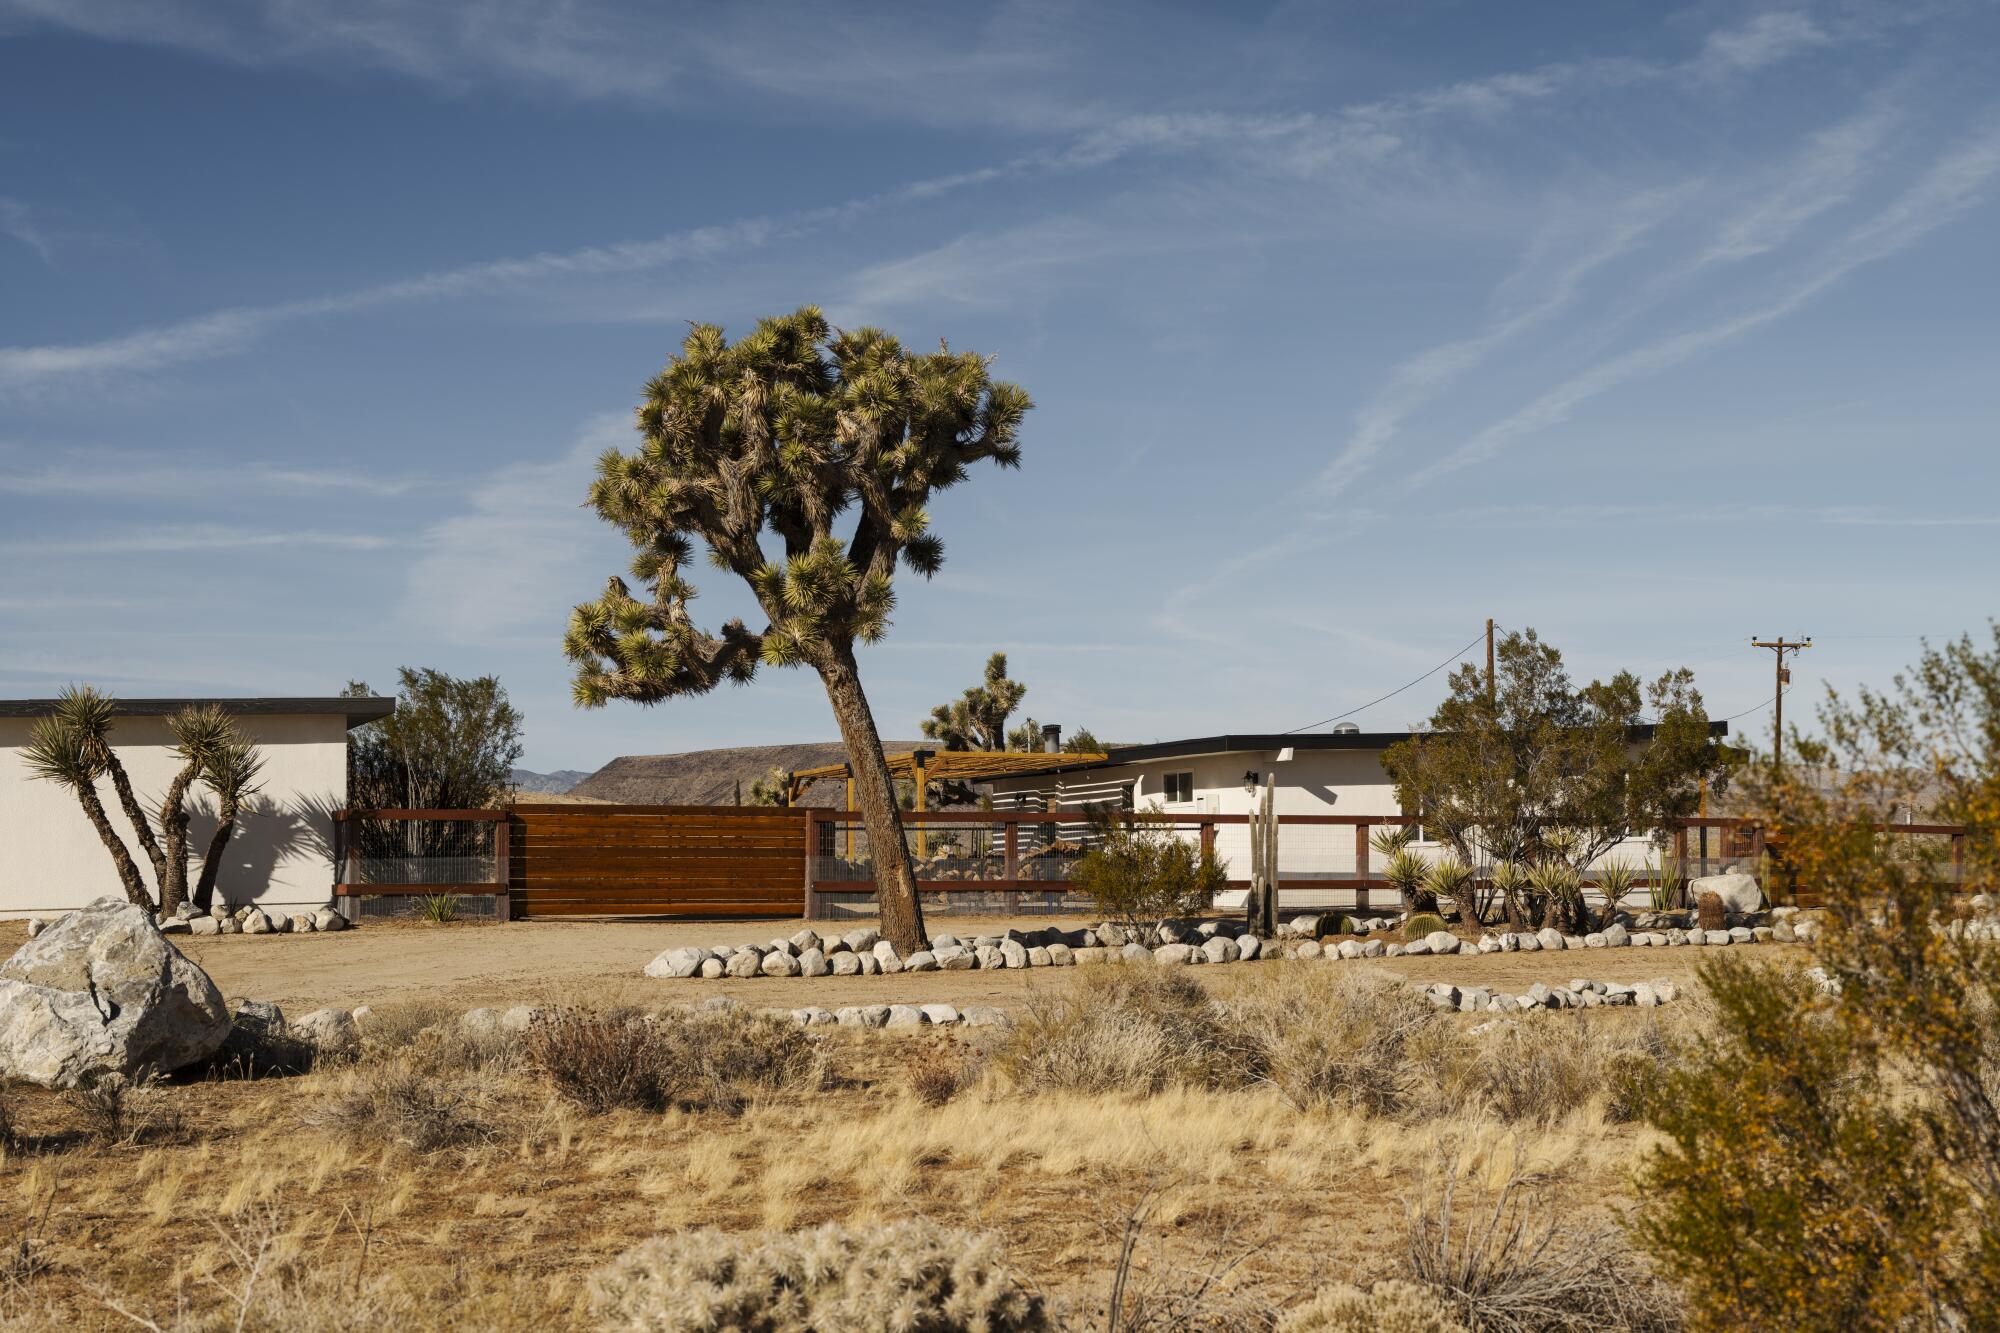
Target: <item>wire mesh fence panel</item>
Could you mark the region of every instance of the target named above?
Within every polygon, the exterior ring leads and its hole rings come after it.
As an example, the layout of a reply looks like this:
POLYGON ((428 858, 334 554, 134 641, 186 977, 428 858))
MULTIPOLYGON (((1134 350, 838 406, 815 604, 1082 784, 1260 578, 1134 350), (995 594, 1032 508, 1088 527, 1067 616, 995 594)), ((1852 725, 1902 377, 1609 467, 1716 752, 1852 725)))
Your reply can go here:
POLYGON ((496 820, 395 819, 353 814, 337 823, 336 880, 352 886, 391 885, 466 885, 494 883, 498 872, 497 838, 506 825, 496 820))

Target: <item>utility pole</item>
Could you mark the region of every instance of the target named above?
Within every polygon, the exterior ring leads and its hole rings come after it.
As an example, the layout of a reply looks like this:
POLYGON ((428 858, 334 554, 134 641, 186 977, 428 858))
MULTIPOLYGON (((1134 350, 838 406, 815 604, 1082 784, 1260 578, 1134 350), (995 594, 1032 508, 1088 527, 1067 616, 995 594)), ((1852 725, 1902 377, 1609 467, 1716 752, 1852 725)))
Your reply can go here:
POLYGON ((1495 682, 1495 628, 1493 619, 1489 616, 1485 621, 1486 679, 1489 707, 1497 702, 1495 682))
POLYGON ((1751 640, 1751 647, 1774 651, 1775 670, 1774 767, 1782 768, 1782 696, 1791 679, 1790 669, 1785 665, 1788 652, 1794 654, 1813 645, 1811 638, 1807 636, 1798 641, 1789 641, 1782 636, 1772 641, 1751 640))

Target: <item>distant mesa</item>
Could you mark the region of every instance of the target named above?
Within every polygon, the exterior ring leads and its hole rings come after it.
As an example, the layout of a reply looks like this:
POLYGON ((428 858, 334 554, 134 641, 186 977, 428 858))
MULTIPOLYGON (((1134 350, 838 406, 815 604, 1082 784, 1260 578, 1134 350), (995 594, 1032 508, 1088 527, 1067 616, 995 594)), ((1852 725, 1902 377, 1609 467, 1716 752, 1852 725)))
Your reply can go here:
POLYGON ((591 775, 581 770, 557 770, 545 773, 514 767, 511 773, 511 779, 517 790, 523 793, 546 794, 566 794, 591 775))
MULTIPOLYGON (((846 762, 846 748, 837 741, 703 750, 676 754, 624 756, 611 761, 595 773, 572 785, 565 794, 572 799, 636 805, 730 805, 736 800, 738 783, 746 805, 753 785, 775 768, 792 771, 846 762)), ((806 793, 800 804, 839 809, 845 803, 844 783, 822 780, 806 793)), ((890 753, 937 747, 936 741, 887 740, 883 747, 890 753)))

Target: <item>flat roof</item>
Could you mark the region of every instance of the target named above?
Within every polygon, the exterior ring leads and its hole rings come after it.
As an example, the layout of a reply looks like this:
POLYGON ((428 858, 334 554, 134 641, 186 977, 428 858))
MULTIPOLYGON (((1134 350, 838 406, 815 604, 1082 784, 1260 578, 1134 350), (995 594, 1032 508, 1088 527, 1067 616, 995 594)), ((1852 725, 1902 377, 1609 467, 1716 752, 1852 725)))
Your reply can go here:
MULTIPOLYGON (((186 707, 213 705, 234 716, 342 715, 349 729, 388 717, 396 708, 396 698, 372 696, 364 697, 332 696, 328 697, 191 698, 115 698, 114 714, 129 716, 168 716, 186 707)), ((41 717, 51 715, 59 701, 47 699, 0 699, 0 717, 41 717)))
MULTIPOLYGON (((1009 778, 1042 776, 1064 771, 1112 767, 1158 759, 1235 752, 1275 751, 1290 748, 1298 750, 1381 750, 1423 733, 1405 731, 1295 734, 1281 733, 1228 734, 1111 748, 1104 759, 1083 765, 1052 765, 1047 768, 1005 775, 1009 778)), ((1645 723, 1630 729, 1633 740, 1651 739, 1656 727, 1645 723)), ((1710 735, 1718 738, 1728 735, 1728 722, 1710 722, 1710 735)))

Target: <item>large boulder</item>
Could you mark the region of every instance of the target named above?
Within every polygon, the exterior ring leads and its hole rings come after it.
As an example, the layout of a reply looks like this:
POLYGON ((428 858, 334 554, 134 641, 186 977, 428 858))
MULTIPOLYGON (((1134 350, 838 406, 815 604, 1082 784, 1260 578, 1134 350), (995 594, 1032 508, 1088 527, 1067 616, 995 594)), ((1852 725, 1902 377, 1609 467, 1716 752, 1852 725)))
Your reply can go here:
POLYGON ((58 919, 0 966, 0 1075, 58 1088, 79 1086, 111 1073, 133 1079, 174 1070, 209 1059, 229 1036, 233 1021, 221 995, 205 973, 164 938, 148 910, 108 896, 58 919))
POLYGON ((1720 899, 1725 911, 1733 915, 1751 915, 1762 909, 1763 897, 1755 877, 1737 867, 1733 867, 1721 874, 1696 878, 1688 885, 1688 894, 1691 900, 1699 902, 1703 894, 1713 893, 1720 899))

